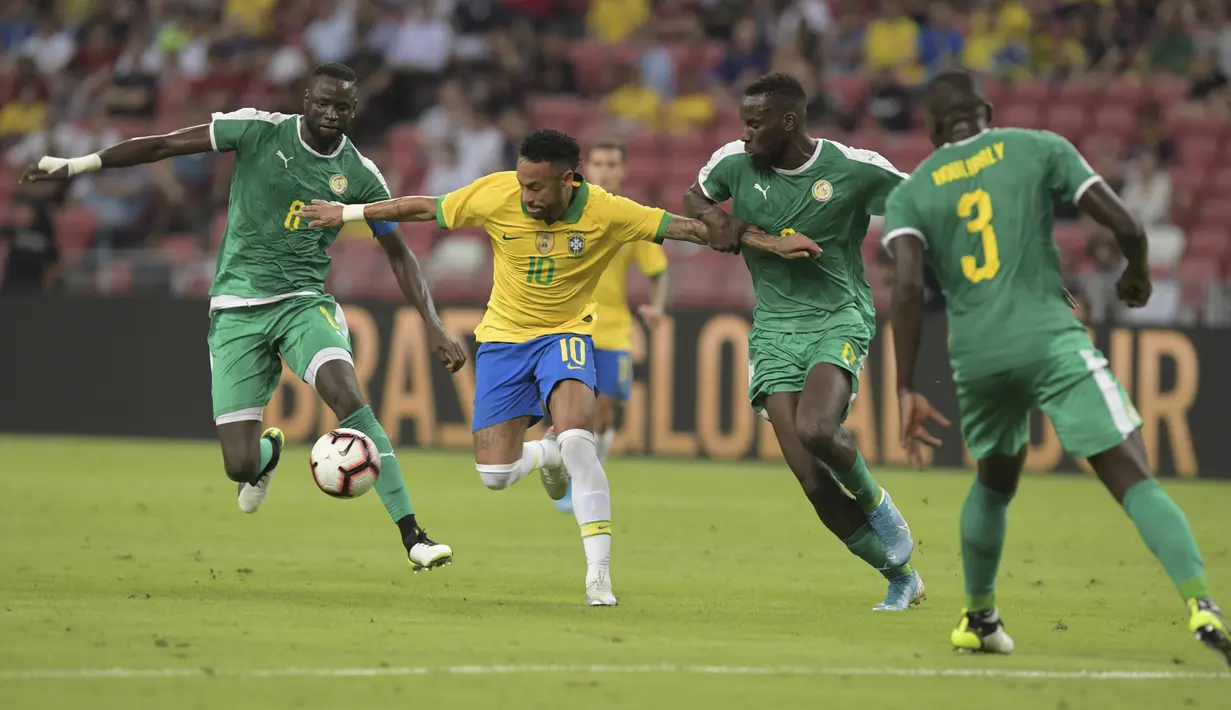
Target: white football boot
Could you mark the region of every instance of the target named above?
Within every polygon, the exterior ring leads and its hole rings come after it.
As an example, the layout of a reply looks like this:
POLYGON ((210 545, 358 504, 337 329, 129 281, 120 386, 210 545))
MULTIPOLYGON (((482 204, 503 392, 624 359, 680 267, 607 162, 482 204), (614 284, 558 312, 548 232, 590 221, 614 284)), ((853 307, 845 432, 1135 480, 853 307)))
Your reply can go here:
POLYGON ((609 570, 595 565, 589 565, 586 578, 586 602, 588 606, 615 606, 619 603, 613 593, 609 570))
POLYGON ((281 453, 285 443, 284 433, 278 428, 272 427, 265 430, 261 438, 270 440, 272 444, 272 455, 268 463, 262 471, 256 484, 246 483, 238 483, 238 505, 242 512, 249 514, 255 513, 266 499, 273 476, 278 465, 281 453))
MULTIPOLYGON (((559 463, 553 465, 548 462, 542 462, 542 466, 539 470, 542 484, 548 495, 554 501, 560 501, 570 492, 570 479, 561 459, 559 463)), ((544 434, 544 440, 556 443, 557 438, 553 426, 544 434)))

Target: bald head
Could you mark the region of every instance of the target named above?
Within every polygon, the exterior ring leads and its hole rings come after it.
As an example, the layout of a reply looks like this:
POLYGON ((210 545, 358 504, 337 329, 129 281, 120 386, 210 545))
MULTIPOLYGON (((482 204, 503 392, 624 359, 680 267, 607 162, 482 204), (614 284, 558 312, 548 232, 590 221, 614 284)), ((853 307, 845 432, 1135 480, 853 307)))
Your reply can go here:
POLYGON ((977 79, 969 72, 962 70, 946 70, 936 75, 927 85, 924 91, 924 106, 933 143, 937 146, 972 135, 986 128, 991 116, 991 108, 977 79))

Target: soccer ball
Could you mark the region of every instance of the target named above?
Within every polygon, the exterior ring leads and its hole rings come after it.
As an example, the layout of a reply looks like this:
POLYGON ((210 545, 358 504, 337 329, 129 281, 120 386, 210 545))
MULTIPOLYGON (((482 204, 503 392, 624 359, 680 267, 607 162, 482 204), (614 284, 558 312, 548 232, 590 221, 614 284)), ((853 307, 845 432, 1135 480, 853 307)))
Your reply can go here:
POLYGON ((314 480, 321 491, 333 497, 342 498, 356 498, 369 491, 376 483, 380 470, 380 455, 374 442, 360 431, 347 428, 337 428, 320 437, 312 448, 310 461, 314 480))

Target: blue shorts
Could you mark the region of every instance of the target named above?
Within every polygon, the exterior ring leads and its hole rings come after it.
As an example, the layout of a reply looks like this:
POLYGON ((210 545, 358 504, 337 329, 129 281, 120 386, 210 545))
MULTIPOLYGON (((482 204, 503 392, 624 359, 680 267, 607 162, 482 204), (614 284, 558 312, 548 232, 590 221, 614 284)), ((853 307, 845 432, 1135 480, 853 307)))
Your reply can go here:
POLYGON ((596 375, 591 336, 568 334, 552 334, 521 343, 506 343, 490 342, 480 344, 475 357, 476 383, 472 432, 523 416, 529 416, 531 427, 543 418, 542 402, 546 402, 557 384, 564 380, 578 380, 594 390, 596 386, 596 375))
POLYGON ((629 351, 594 349, 594 359, 599 393, 626 402, 630 396, 632 376, 632 365, 629 351))

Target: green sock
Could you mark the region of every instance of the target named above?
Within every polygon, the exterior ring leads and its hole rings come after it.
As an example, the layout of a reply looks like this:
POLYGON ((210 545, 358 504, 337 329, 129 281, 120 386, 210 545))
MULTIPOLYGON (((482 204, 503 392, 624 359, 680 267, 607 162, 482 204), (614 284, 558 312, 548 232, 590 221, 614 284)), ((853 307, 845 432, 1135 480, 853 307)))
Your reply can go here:
POLYGON ((1123 507, 1136 526, 1140 535, 1154 555, 1160 560, 1173 583, 1185 599, 1210 597, 1210 590, 1205 578, 1202 557, 1184 513, 1154 479, 1147 479, 1131 487, 1123 498, 1123 507))
POLYGON ((393 447, 385 431, 376 418, 370 406, 366 405, 340 422, 341 427, 357 429, 372 439, 381 455, 381 469, 375 488, 389 515, 395 523, 414 512, 413 507, 407 493, 397 459, 393 454, 393 447))
POLYGON ((833 468, 834 475, 842 485, 847 490, 866 513, 874 509, 882 502, 882 490, 872 477, 861 454, 857 452, 856 460, 851 468, 845 471, 833 468))
POLYGON ((259 441, 260 455, 260 464, 258 468, 258 473, 264 470, 271 460, 273 453, 273 442, 266 438, 262 437, 259 441))
POLYGON ((889 565, 882 542, 866 522, 853 534, 843 541, 853 554, 866 562, 880 573, 887 579, 894 579, 901 576, 910 574, 914 571, 909 564, 895 567, 889 565))
POLYGON ((994 588, 1006 534, 1007 522, 1007 508, 1014 495, 992 491, 976 479, 971 488, 961 512, 961 548, 966 590, 966 606, 969 611, 988 611, 995 608, 995 597, 994 588))

